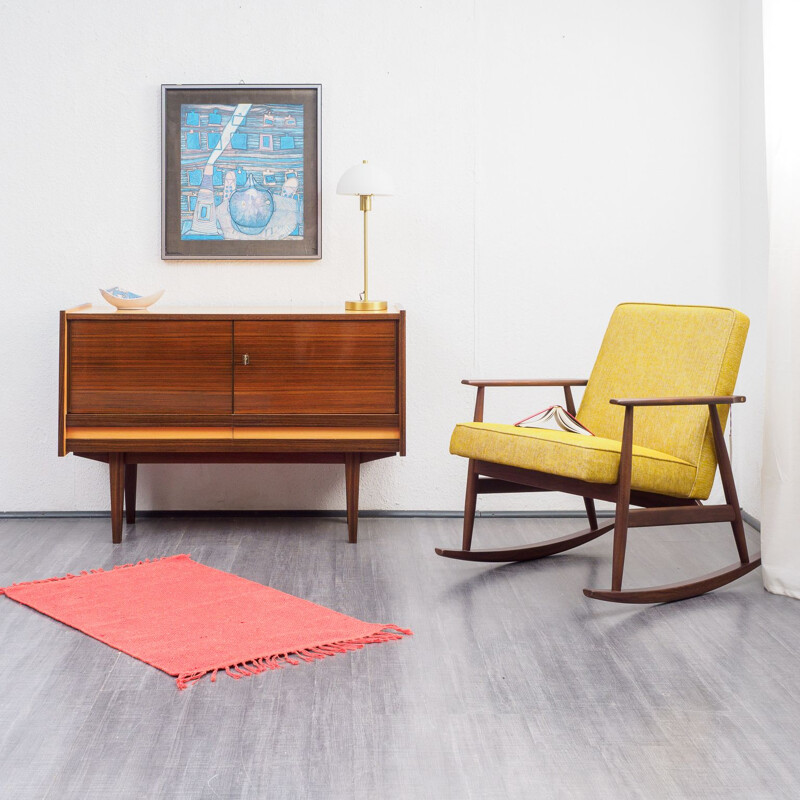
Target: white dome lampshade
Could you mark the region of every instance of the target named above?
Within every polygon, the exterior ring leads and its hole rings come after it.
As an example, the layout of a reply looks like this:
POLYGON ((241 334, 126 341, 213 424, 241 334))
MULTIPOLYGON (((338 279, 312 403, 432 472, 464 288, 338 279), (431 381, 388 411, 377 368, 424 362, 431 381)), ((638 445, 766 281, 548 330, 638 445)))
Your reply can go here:
POLYGON ((337 195, 369 195, 388 196, 394 194, 394 186, 392 178, 382 170, 365 161, 348 169, 341 177, 337 185, 337 195))

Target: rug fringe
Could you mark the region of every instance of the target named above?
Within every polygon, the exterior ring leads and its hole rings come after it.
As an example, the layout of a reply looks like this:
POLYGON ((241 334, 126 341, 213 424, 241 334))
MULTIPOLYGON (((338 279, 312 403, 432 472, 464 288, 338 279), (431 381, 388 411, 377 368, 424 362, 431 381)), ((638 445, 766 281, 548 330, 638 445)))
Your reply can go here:
POLYGON ((301 662, 309 662, 356 650, 362 649, 365 645, 401 639, 405 636, 413 635, 413 631, 391 624, 386 624, 373 634, 351 639, 317 645, 299 650, 259 657, 243 662, 217 666, 181 674, 175 679, 179 691, 187 688, 201 679, 206 675, 211 674, 211 683, 216 682, 217 673, 221 671, 236 680, 269 671, 283 668, 287 664, 295 666, 301 662))
POLYGON ((17 583, 12 584, 6 587, 0 587, 0 595, 5 595, 8 589, 32 585, 61 581, 78 578, 93 574, 97 574, 115 570, 126 569, 165 560, 179 558, 189 558, 190 556, 186 554, 177 554, 173 555, 146 559, 122 565, 117 565, 108 570, 101 568, 81 571, 79 574, 73 574, 69 573, 65 575, 43 579, 17 583))

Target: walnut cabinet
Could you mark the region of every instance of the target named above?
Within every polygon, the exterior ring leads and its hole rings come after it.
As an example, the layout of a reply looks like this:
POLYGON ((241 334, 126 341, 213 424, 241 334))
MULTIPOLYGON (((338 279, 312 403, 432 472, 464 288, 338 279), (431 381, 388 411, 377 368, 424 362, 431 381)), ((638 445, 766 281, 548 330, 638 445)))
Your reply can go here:
POLYGON ((405 454, 405 312, 356 313, 322 309, 168 309, 149 312, 119 312, 87 305, 60 312, 59 455, 72 454, 109 463, 112 541, 121 542, 124 512, 128 524, 135 522, 137 468, 140 463, 337 463, 344 464, 349 542, 356 542, 360 464, 371 460, 405 454))

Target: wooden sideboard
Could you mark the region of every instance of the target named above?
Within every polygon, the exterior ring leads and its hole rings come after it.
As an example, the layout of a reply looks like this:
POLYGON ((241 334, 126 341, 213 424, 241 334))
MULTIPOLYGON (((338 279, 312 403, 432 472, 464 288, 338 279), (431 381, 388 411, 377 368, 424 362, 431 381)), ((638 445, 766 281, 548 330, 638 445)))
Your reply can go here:
POLYGON ((405 312, 399 308, 377 313, 346 312, 328 309, 283 309, 183 308, 122 312, 86 304, 60 313, 59 456, 69 454, 109 463, 112 542, 122 542, 123 506, 128 524, 135 522, 137 465, 143 463, 344 463, 349 542, 357 541, 359 477, 361 463, 405 452, 405 312))

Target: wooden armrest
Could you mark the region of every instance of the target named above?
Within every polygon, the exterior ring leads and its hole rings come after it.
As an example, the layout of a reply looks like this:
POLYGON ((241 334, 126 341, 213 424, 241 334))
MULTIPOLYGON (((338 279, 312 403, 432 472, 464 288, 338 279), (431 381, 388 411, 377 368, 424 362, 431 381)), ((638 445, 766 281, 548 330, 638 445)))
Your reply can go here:
POLYGON ((589 380, 583 379, 493 379, 489 380, 475 379, 465 379, 460 382, 465 385, 477 387, 474 422, 483 422, 485 387, 563 387, 567 409, 570 414, 575 415, 575 406, 570 386, 586 386, 589 380))
POLYGON ((746 397, 738 395, 736 396, 704 396, 682 397, 623 399, 615 398, 608 400, 612 404, 629 407, 640 406, 665 406, 688 405, 728 405, 738 403, 742 403, 746 401, 746 397))
POLYGON ((492 379, 488 380, 476 379, 465 379, 460 382, 465 385, 480 387, 514 387, 537 386, 543 387, 550 386, 585 386, 589 381, 585 379, 532 379, 528 380, 524 379, 492 379))

